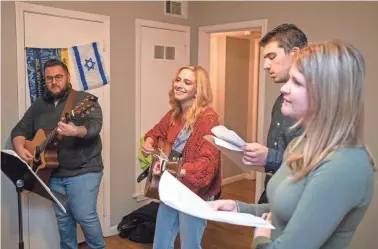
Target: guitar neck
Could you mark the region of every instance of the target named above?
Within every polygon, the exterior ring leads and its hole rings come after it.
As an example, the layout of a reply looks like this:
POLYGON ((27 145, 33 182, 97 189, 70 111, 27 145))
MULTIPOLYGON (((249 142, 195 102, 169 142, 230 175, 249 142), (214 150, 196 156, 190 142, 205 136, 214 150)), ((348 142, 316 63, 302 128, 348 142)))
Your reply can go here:
MULTIPOLYGON (((57 130, 57 126, 55 129, 51 131, 51 132, 41 144, 39 147, 41 152, 45 150, 48 145, 55 139, 58 134, 57 130)), ((63 122, 67 124, 72 117, 72 114, 70 114, 61 122, 63 122)))
POLYGON ((57 126, 55 129, 51 131, 51 132, 46 138, 39 146, 39 148, 41 152, 45 150, 48 145, 55 139, 58 133, 57 130, 57 126))

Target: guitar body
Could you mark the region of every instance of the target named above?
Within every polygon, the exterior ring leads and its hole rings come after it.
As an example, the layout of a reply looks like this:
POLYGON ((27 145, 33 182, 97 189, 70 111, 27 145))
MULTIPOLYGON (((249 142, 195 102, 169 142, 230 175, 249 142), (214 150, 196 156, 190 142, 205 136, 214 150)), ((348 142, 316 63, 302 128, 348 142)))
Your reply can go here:
POLYGON ((150 166, 148 176, 146 180, 145 190, 144 193, 145 197, 146 197, 158 200, 160 199, 158 189, 161 176, 153 174, 153 166, 155 162, 153 161, 150 166))
MULTIPOLYGON (((156 163, 160 162, 160 166, 162 170, 162 172, 168 169, 170 173, 177 176, 181 169, 182 164, 181 160, 161 160, 160 155, 160 151, 156 150, 152 155, 152 162, 149 168, 148 176, 146 182, 144 195, 149 198, 160 200, 159 193, 159 183, 162 175, 153 175, 153 168, 156 163)), ((164 140, 159 139, 157 146, 165 155, 169 156, 172 146, 173 145, 164 140)))
MULTIPOLYGON (((27 163, 46 185, 49 183, 53 170, 59 166, 58 157, 58 142, 63 139, 63 136, 57 132, 57 127, 53 130, 39 129, 32 140, 25 140, 25 148, 33 155, 33 159, 27 163)), ((61 116, 61 121, 67 124, 68 123, 77 117, 83 117, 93 110, 98 98, 95 96, 90 94, 85 98, 74 108, 70 111, 73 99, 76 91, 71 91, 61 116)))
POLYGON ((57 151, 56 144, 54 141, 51 145, 47 146, 45 150, 38 155, 37 149, 40 144, 44 141, 49 134, 50 130, 39 129, 36 134, 33 140, 25 140, 25 148, 32 154, 34 158, 27 163, 32 169, 41 179, 45 184, 49 183, 53 169, 57 168, 59 164, 58 160, 58 156, 57 151))

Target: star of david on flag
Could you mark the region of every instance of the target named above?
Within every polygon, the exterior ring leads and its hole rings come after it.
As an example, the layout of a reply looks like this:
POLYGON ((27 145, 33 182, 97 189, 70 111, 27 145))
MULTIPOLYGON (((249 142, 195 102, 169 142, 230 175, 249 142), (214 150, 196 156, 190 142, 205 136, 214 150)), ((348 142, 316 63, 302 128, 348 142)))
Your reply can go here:
POLYGON ((80 90, 89 90, 101 87, 109 83, 109 79, 104 66, 102 53, 101 53, 97 42, 92 42, 94 43, 76 46, 69 48, 72 67, 75 71, 76 77, 80 90))

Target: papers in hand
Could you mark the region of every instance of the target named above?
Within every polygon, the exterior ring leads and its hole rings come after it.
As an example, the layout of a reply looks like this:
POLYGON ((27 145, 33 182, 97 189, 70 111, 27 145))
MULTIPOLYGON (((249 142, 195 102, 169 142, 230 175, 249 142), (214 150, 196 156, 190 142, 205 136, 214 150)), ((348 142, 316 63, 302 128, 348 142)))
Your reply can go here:
POLYGON ((261 165, 255 166, 247 165, 243 163, 243 152, 246 142, 239 136, 233 131, 228 129, 221 125, 215 127, 211 130, 214 135, 207 135, 203 137, 215 146, 219 151, 233 162, 240 168, 245 172, 255 171, 260 172, 265 172, 265 168, 261 165))
POLYGON ((251 214, 220 211, 215 211, 202 199, 191 191, 168 172, 165 171, 160 179, 159 188, 159 192, 160 200, 167 205, 177 210, 190 215, 204 219, 244 226, 259 227, 274 229, 274 227, 267 221, 251 214))
POLYGON ((243 149, 246 144, 246 142, 238 135, 234 131, 227 129, 225 126, 222 125, 212 128, 211 132, 215 135, 214 139, 214 143, 219 146, 226 148, 230 150, 239 151, 243 151, 243 149))

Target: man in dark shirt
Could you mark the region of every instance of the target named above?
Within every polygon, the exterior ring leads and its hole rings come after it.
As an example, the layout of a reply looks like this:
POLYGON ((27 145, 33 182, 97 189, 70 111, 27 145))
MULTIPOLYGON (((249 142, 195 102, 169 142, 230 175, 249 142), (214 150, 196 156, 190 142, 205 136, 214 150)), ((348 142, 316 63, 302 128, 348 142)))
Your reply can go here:
MULTIPOLYGON (((243 160, 246 165, 265 165, 265 171, 267 174, 265 180, 265 188, 272 175, 277 171, 281 164, 284 152, 287 146, 292 139, 301 134, 302 131, 300 127, 293 130, 287 128, 294 125, 296 120, 284 116, 281 111, 281 107, 283 99, 281 94, 276 100, 272 110, 271 122, 268 134, 267 142, 267 146, 256 143, 249 143, 245 148, 243 160)), ((264 64, 264 68, 269 74, 275 83, 286 83, 289 78, 289 71, 292 64, 292 58, 295 53, 307 45, 307 36, 298 28, 292 24, 283 24, 278 26, 264 36, 260 42, 260 46, 263 47, 264 64)), ((268 203, 265 190, 260 198, 259 203, 268 203)))
MULTIPOLYGON (((49 183, 51 189, 66 195, 70 198, 65 207, 68 213, 64 213, 54 202, 54 208, 58 222, 61 249, 77 249, 77 223, 80 225, 88 245, 91 249, 104 249, 105 245, 100 222, 97 212, 97 198, 102 177, 103 164, 101 155, 102 147, 100 133, 102 126, 102 113, 99 105, 96 101, 93 111, 82 117, 75 118, 73 122, 68 123, 60 122, 60 117, 72 88, 70 82, 70 76, 67 66, 59 60, 51 59, 44 64, 46 86, 43 98, 37 99, 29 108, 23 117, 13 129, 11 135, 13 146, 18 155, 26 161, 30 160, 34 157, 25 147, 25 140, 31 140, 39 129, 47 129, 51 130, 57 127, 57 131, 62 137, 58 144, 58 157, 59 167, 55 169, 49 183)), ((72 109, 89 94, 79 90, 73 102, 72 109)))

